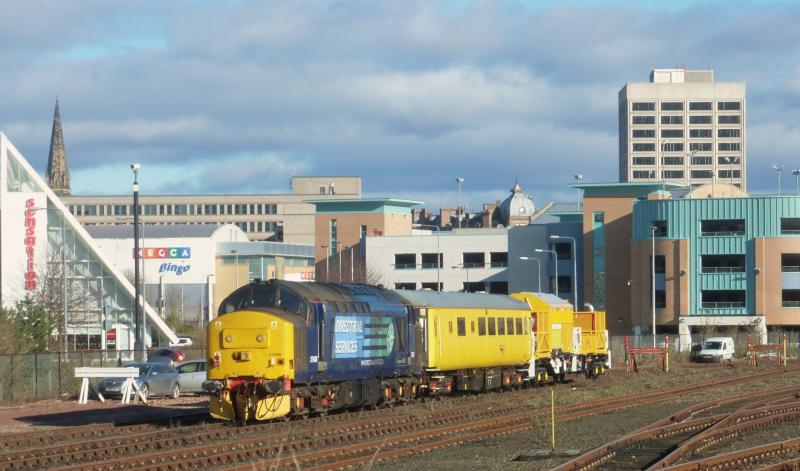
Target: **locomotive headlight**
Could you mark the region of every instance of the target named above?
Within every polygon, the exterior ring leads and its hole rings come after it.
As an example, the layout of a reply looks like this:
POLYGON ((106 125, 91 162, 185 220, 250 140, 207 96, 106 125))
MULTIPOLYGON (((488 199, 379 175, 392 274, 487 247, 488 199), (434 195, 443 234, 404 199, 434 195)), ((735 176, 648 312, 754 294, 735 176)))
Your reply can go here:
POLYGON ((260 334, 256 336, 256 341, 260 343, 264 341, 264 336, 260 334))
POLYGON ((233 342, 234 338, 232 335, 227 335, 225 338, 226 342, 230 343, 233 342))

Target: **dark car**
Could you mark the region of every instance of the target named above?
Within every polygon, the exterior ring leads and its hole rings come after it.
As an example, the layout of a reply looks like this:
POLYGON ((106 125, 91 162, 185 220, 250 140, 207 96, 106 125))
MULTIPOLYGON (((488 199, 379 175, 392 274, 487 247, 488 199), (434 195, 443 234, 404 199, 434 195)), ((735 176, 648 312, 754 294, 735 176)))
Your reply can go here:
MULTIPOLYGON (((134 380, 146 398, 152 396, 166 396, 174 398, 178 398, 180 394, 179 376, 177 371, 170 365, 163 363, 138 362, 126 365, 125 367, 135 368, 139 368, 139 377, 134 380)), ((121 396, 121 387, 125 380, 124 378, 103 378, 99 383, 99 391, 105 396, 121 396)))
POLYGON ((148 362, 156 362, 167 363, 173 366, 178 363, 183 362, 186 358, 182 351, 177 347, 170 347, 154 350, 148 354, 148 362))

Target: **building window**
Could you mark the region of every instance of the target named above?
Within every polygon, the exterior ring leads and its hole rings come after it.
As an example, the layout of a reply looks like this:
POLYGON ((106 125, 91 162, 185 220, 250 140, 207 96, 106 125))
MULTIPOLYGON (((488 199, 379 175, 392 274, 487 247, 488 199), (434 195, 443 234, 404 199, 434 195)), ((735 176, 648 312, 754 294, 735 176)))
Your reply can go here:
POLYGON ((649 152, 655 151, 655 144, 653 143, 633 143, 632 148, 634 152, 644 152, 651 151, 649 152))
POLYGON ((684 176, 684 172, 681 170, 663 170, 662 173, 662 178, 667 179, 682 179, 684 176))
POLYGON ((226 207, 226 214, 229 215, 233 214, 232 211, 232 204, 227 204, 226 207))
POLYGON ((508 281, 491 281, 489 284, 489 292, 495 294, 508 294, 508 281))
POLYGON ((740 156, 722 156, 718 157, 718 165, 739 165, 740 163, 740 156))
POLYGON ((662 157, 662 165, 683 165, 684 161, 683 157, 662 157))
POLYGON ((689 119, 689 124, 711 124, 711 116, 709 115, 701 115, 699 116, 690 116, 689 119))
POLYGON ((442 290, 442 284, 440 283, 437 289, 437 283, 433 282, 424 282, 422 283, 421 284, 421 289, 423 290, 440 291, 442 290))
POLYGON ((690 102, 689 105, 689 110, 692 111, 709 111, 713 108, 711 102, 690 102))
POLYGON ((667 237, 667 230, 668 226, 666 220, 656 220, 652 221, 652 225, 655 229, 654 234, 655 237, 667 237))
POLYGON ((561 242, 551 244, 551 250, 555 251, 557 256, 557 260, 571 260, 572 248, 571 243, 561 242))
POLYGON ((689 144, 689 146, 690 151, 693 151, 708 152, 712 151, 712 143, 708 142, 693 142, 689 144))
POLYGON ((740 124, 741 122, 741 117, 738 115, 719 115, 718 118, 718 124, 740 124))
POLYGON ((701 255, 701 273, 741 273, 745 271, 745 255, 741 254, 728 254, 724 255, 701 255))
POLYGON ((700 226, 701 236, 743 236, 745 232, 745 219, 727 219, 725 220, 700 220, 700 226))
POLYGON ((741 174, 740 170, 736 169, 732 170, 719 170, 719 178, 723 179, 740 178, 741 174))
POLYGON ((463 291, 466 292, 476 293, 481 292, 485 292, 485 284, 482 282, 463 282, 463 291))
POLYGON ((692 165, 712 165, 712 157, 708 156, 700 156, 702 157, 692 156, 691 161, 692 165))
POLYGON ((633 157, 633 165, 648 165, 650 166, 655 165, 655 157, 633 157))
POLYGON ((395 283, 395 289, 402 290, 415 290, 416 288, 416 283, 395 283))
POLYGON ((157 215, 157 205, 153 204, 147 204, 143 206, 143 212, 142 214, 146 216, 153 216, 157 215))
POLYGON ((654 111, 655 109, 655 103, 653 102, 633 102, 632 106, 632 110, 635 111, 654 111))
POLYGON ((746 305, 746 294, 744 290, 701 290, 702 308, 707 309, 732 308, 744 308, 746 305))
POLYGON ((503 268, 508 267, 508 252, 490 252, 490 264, 491 268, 503 268))
POLYGON ((471 268, 485 268, 485 254, 482 252, 475 252, 471 253, 462 253, 462 265, 464 269, 471 268))
POLYGON ((718 110, 723 111, 732 111, 736 110, 737 111, 741 109, 741 103, 739 102, 718 102, 718 110))
POLYGON ((213 204, 207 204, 205 205, 204 206, 204 215, 216 215, 217 213, 217 205, 213 204))
POLYGON ((338 241, 337 228, 337 219, 331 219, 329 223, 329 252, 331 255, 337 253, 337 245, 338 241))
POLYGON ((320 186, 319 189, 319 194, 323 195, 326 194, 326 187, 324 186, 320 186))
POLYGON ((800 306, 800 290, 794 289, 782 289, 782 307, 796 308, 800 306))
POLYGON ((84 215, 87 216, 96 216, 97 214, 97 206, 95 205, 88 205, 84 206, 84 215))
POLYGON ((416 269, 416 254, 411 254, 395 254, 395 261, 394 265, 396 270, 416 269))
POLYGON ((127 215, 127 205, 114 205, 114 215, 117 216, 123 216, 127 215))
POLYGON ((683 125, 683 116, 679 115, 668 115, 666 116, 661 116, 660 121, 662 125, 683 125))
POLYGON ((277 205, 275 204, 270 204, 266 205, 267 214, 277 214, 277 205))
POLYGON ((654 138, 655 136, 655 130, 651 129, 634 129, 632 132, 632 137, 635 138, 654 138))
POLYGON ((718 129, 718 137, 721 138, 737 138, 741 137, 741 130, 739 129, 718 129))
POLYGON ((689 134, 690 132, 690 138, 711 138, 712 136, 712 130, 710 129, 690 129, 689 134))
POLYGON ((696 179, 708 179, 712 178, 713 174, 712 170, 692 170, 691 173, 691 178, 696 179))
POLYGON ((683 102, 662 102, 661 105, 661 111, 682 111, 683 109, 683 102))
POLYGON ((800 234, 800 218, 780 218, 780 230, 781 234, 800 234))
POLYGON ((174 205, 174 211, 175 215, 187 215, 188 213, 188 206, 184 204, 178 204, 174 205))
POLYGON ((727 143, 729 142, 721 142, 719 143, 718 144, 718 151, 740 151, 741 149, 741 144, 737 142, 727 143))
POLYGON ((684 144, 681 142, 666 142, 661 144, 661 150, 665 152, 682 152, 684 149, 684 144))
POLYGON ((653 116, 633 116, 632 119, 632 124, 637 125, 650 125, 655 124, 655 117, 653 116))
POLYGON ((442 256, 441 252, 437 257, 436 253, 421 253, 421 269, 434 269, 441 268, 442 256))
POLYGON ((661 132, 661 137, 664 138, 683 138, 684 134, 682 129, 662 129, 661 132))
POLYGON ((237 215, 246 215, 247 213, 247 204, 235 204, 234 207, 234 214, 237 215))
POLYGON ((632 173, 634 179, 655 179, 655 171, 653 170, 634 170, 632 173))

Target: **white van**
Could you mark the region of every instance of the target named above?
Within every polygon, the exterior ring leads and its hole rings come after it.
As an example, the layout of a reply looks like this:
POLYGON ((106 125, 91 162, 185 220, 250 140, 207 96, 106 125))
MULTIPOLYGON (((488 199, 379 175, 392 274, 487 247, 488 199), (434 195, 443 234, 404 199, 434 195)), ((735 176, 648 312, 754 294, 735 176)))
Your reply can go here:
POLYGON ((732 359, 735 352, 734 343, 732 337, 713 337, 707 339, 702 343, 700 351, 696 353, 695 358, 699 362, 719 362, 732 359))

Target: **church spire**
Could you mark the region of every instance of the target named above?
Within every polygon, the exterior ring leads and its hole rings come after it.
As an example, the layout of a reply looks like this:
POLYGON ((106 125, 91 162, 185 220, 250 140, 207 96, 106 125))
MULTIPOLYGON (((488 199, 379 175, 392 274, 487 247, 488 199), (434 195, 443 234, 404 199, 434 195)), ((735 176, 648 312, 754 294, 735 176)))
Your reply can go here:
POLYGON ((48 163, 45 178, 49 187, 58 195, 70 195, 71 193, 69 169, 68 169, 62 131, 58 97, 57 96, 55 107, 48 163))

